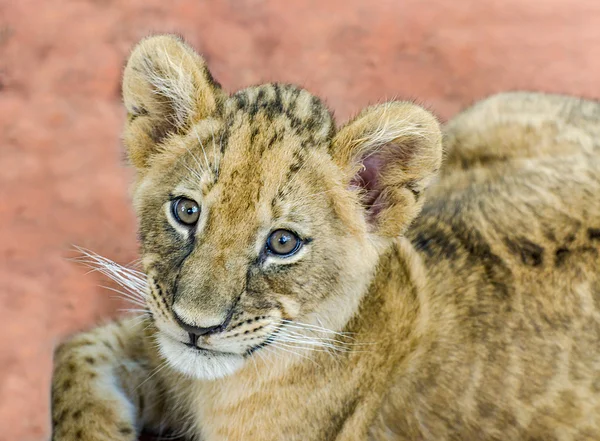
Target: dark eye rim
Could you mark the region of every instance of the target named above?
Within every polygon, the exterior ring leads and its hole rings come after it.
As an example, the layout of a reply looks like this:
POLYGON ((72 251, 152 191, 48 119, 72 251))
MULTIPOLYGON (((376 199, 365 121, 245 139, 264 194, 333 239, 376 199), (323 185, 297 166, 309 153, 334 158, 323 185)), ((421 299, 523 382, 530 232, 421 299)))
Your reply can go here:
POLYGON ((196 226, 198 222, 201 210, 200 204, 193 199, 183 196, 175 197, 170 198, 171 200, 171 212, 175 219, 178 223, 185 227, 192 228, 196 226), (184 221, 180 218, 179 214, 176 209, 179 203, 184 200, 189 201, 195 204, 198 208, 198 219, 192 223, 188 223, 184 221))
POLYGON ((266 242, 265 249, 268 254, 284 258, 289 257, 297 253, 299 250, 307 241, 303 239, 294 231, 283 228, 277 228, 270 232, 266 242), (297 240, 295 246, 289 253, 283 254, 277 252, 272 249, 271 244, 271 240, 273 236, 277 231, 284 231, 292 234, 297 240))

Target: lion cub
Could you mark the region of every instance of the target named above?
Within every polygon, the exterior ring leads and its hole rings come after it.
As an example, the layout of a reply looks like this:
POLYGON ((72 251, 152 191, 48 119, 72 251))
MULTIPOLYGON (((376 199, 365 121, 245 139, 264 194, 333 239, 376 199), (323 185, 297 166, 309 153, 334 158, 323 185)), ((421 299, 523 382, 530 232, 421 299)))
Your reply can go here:
POLYGON ((173 36, 157 36, 142 41, 131 54, 123 78, 123 94, 128 116, 123 140, 137 176, 132 193, 141 237, 143 274, 91 255, 98 267, 128 287, 147 311, 142 317, 124 319, 72 338, 56 351, 52 396, 53 441, 134 441, 142 430, 201 440, 579 440, 600 438, 600 104, 567 97, 520 93, 498 95, 478 104, 451 121, 445 129, 446 162, 442 170, 442 133, 433 115, 409 102, 391 102, 370 107, 339 129, 322 101, 302 89, 284 84, 265 84, 226 95, 194 50, 173 36))

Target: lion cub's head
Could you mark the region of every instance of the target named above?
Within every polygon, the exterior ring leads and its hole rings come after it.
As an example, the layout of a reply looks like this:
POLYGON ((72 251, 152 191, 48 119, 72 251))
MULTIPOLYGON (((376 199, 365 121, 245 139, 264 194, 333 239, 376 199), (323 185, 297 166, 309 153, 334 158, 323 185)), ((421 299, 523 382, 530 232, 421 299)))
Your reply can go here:
POLYGON ((329 332, 340 331, 357 310, 383 247, 404 231, 422 206, 421 194, 441 163, 440 129, 434 117, 420 107, 407 102, 392 102, 371 107, 338 130, 324 103, 303 89, 284 84, 265 84, 228 95, 212 77, 201 57, 176 37, 160 36, 146 39, 133 50, 124 74, 123 93, 128 115, 124 138, 129 157, 137 171, 133 202, 139 217, 143 262, 150 288, 146 302, 156 325, 160 352, 175 369, 200 378, 217 378, 232 373, 257 352, 278 352, 284 357, 327 341, 329 332))

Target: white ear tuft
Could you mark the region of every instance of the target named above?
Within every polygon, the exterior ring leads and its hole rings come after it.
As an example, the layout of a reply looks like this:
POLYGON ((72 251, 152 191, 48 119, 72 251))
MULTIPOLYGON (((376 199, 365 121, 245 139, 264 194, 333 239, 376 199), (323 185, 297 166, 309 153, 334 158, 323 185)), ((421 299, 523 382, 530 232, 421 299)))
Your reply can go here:
POLYGON ((404 102, 391 102, 366 109, 355 119, 342 128, 334 139, 333 152, 334 161, 347 172, 347 178, 350 186, 361 190, 361 198, 368 219, 374 231, 383 236, 396 236, 402 233, 418 213, 423 203, 421 195, 440 167, 442 152, 440 127, 435 117, 419 106, 404 102))
POLYGON ((168 35, 151 37, 141 41, 134 49, 125 68, 123 80, 123 97, 125 106, 128 112, 128 121, 125 132, 125 143, 131 160, 138 169, 146 167, 149 157, 158 151, 158 146, 167 135, 184 132, 195 122, 218 112, 225 98, 225 94, 209 72, 203 59, 177 37, 168 35))
POLYGON ((196 112, 194 100, 195 91, 194 82, 191 73, 185 71, 182 64, 175 64, 169 54, 166 47, 161 51, 157 52, 156 60, 152 60, 149 56, 143 60, 143 73, 148 83, 154 91, 157 100, 163 99, 170 103, 173 108, 173 112, 171 116, 174 124, 178 127, 184 127, 189 121, 194 119, 196 112))

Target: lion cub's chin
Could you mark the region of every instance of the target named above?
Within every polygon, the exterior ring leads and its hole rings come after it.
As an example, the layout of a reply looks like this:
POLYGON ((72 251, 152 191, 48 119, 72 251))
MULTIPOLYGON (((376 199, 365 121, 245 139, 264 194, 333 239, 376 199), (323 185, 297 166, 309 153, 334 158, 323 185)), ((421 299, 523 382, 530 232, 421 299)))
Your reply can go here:
POLYGON ((172 368, 185 375, 202 380, 214 380, 231 375, 241 368, 244 364, 244 359, 242 355, 204 351, 197 351, 182 344, 161 333, 158 336, 158 342, 161 354, 172 368))

